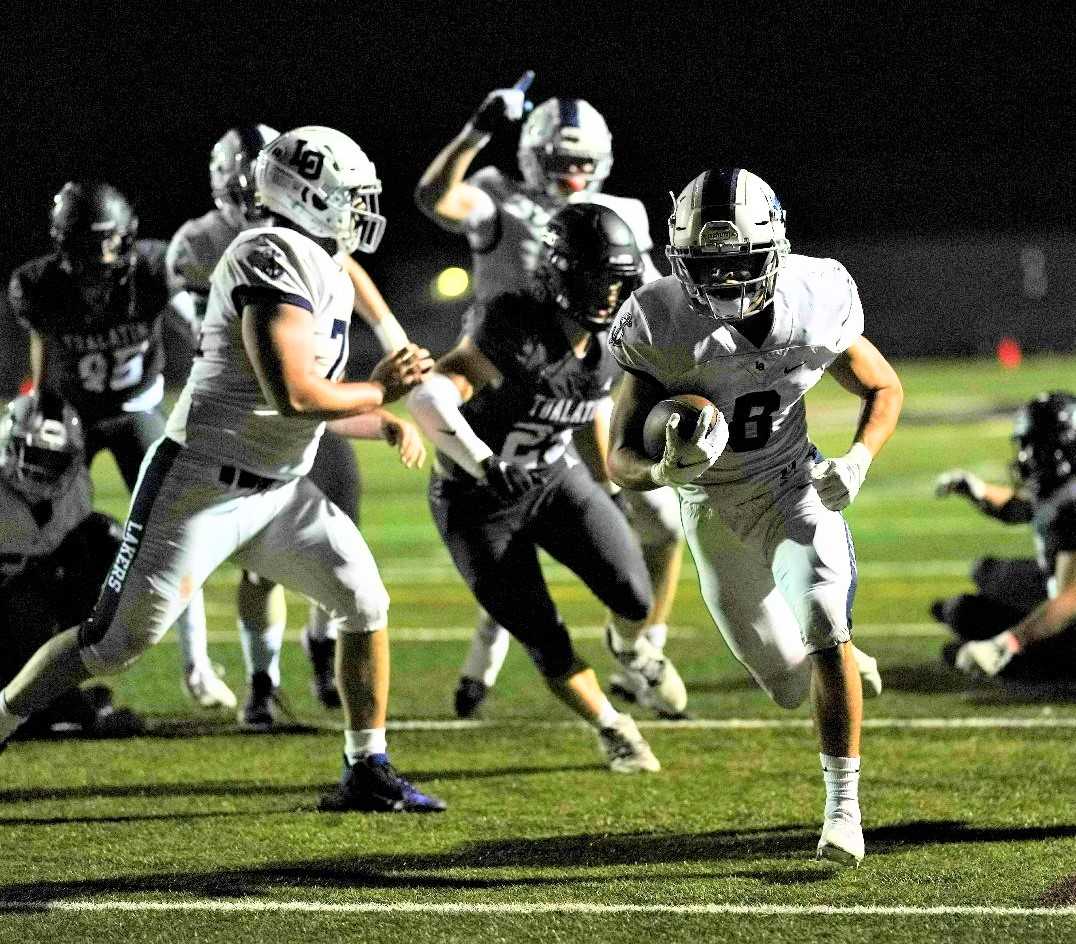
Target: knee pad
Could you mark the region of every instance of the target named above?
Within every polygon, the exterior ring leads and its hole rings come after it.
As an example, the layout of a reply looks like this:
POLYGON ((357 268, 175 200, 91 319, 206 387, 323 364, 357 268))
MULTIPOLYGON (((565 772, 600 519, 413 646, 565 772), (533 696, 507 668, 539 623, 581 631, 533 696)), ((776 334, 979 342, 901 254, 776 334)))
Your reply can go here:
POLYGON ((823 650, 829 649, 851 640, 850 623, 845 614, 846 602, 829 599, 830 594, 810 594, 801 626, 801 636, 808 654, 813 654, 823 650))
POLYGON ((103 636, 93 642, 92 621, 87 621, 80 626, 79 635, 79 655, 87 671, 94 676, 114 675, 123 672, 157 641, 149 636, 134 637, 118 629, 114 623, 103 636))
POLYGON ((390 599, 387 592, 382 586, 379 591, 366 593, 361 596, 355 596, 352 606, 343 612, 326 608, 332 623, 337 629, 338 633, 370 633, 384 629, 387 625, 390 599))

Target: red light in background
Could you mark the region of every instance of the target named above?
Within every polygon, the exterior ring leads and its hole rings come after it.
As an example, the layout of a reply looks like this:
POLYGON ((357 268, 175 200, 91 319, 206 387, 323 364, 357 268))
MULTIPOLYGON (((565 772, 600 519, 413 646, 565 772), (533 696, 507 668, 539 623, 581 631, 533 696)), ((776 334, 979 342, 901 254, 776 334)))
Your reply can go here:
POLYGON ((1006 337, 1000 340, 997 346, 997 358, 1000 365, 1005 368, 1010 369, 1014 369, 1020 366, 1022 359, 1022 352, 1019 343, 1014 338, 1006 337))

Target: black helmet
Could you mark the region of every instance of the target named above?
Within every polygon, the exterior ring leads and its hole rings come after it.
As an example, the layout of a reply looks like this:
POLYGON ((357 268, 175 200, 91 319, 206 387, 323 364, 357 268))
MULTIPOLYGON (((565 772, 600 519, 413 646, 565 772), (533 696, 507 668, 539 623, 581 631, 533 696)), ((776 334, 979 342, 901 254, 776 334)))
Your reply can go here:
POLYGON ((138 220, 131 205, 124 195, 107 183, 68 181, 54 197, 50 225, 50 232, 65 269, 76 276, 101 277, 126 273, 131 265, 133 246, 137 232, 138 220))
POLYGON ((642 284, 643 267, 641 256, 631 229, 617 213, 603 205, 595 203, 568 204, 550 219, 543 237, 545 249, 537 268, 537 276, 559 308, 592 333, 607 330, 620 303, 642 284))
POLYGON ((1076 396, 1063 392, 1054 391, 1040 394, 1020 409, 1016 416, 1012 437, 1017 451, 1014 468, 1020 482, 1029 487, 1036 499, 1044 499, 1076 474, 1076 396))
POLYGON ((23 494, 34 500, 53 498, 67 490, 83 456, 84 438, 80 418, 73 408, 57 398, 22 395, 13 400, 0 417, 0 473, 23 494))

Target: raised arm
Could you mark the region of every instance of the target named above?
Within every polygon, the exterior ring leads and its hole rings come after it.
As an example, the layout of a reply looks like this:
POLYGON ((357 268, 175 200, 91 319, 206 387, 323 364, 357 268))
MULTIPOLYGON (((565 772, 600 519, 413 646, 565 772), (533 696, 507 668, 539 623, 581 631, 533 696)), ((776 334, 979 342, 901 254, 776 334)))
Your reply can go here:
POLYGON ((390 353, 405 347, 409 342, 406 333, 395 317, 376 284, 362 266, 351 256, 341 255, 339 262, 351 281, 355 292, 354 310, 373 331, 384 353, 390 353))

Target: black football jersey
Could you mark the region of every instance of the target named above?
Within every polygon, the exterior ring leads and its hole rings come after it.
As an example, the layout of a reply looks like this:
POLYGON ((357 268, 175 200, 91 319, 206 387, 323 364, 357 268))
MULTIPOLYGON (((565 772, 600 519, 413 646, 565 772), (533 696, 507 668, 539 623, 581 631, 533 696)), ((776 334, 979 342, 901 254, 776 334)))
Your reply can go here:
POLYGON ((47 350, 43 383, 73 405, 88 423, 117 414, 143 394, 152 400, 152 391, 160 388, 164 358, 162 328, 168 293, 164 262, 166 243, 155 240, 138 240, 135 245, 135 264, 127 278, 91 301, 83 297, 71 276, 61 266, 57 254, 35 258, 16 269, 7 288, 10 313, 44 340, 47 350))
POLYGON ((1076 552, 1076 479, 1072 479, 1042 502, 1035 503, 1033 526, 1040 564, 1047 579, 1055 575, 1057 555, 1061 552, 1076 552))
POLYGON ((499 456, 532 469, 545 470, 565 459, 572 465, 577 459, 571 441, 572 430, 591 422, 600 403, 608 397, 620 371, 605 342, 604 335, 596 335, 585 357, 576 357, 551 306, 526 295, 513 294, 498 297, 488 306, 485 316, 473 335, 474 344, 498 369, 505 380, 497 387, 487 386, 462 407, 462 413, 475 431, 499 456))

